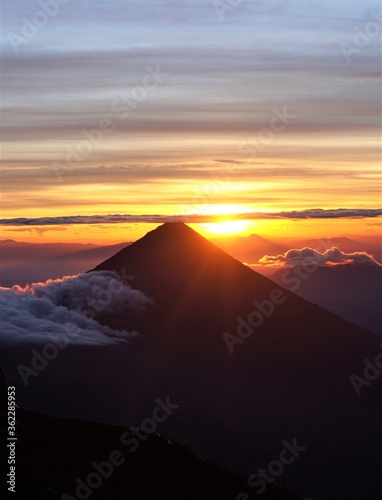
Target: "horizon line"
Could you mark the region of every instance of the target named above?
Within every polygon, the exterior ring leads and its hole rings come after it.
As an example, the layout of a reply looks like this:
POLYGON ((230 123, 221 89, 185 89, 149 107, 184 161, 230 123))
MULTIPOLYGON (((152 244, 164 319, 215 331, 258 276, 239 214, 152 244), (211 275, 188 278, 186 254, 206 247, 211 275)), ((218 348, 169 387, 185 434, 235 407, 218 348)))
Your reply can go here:
POLYGON ((64 216, 29 218, 22 218, 0 219, 0 225, 7 226, 34 226, 57 225, 106 224, 131 223, 156 223, 160 224, 172 222, 195 223, 214 223, 222 221, 233 220, 289 219, 290 220, 313 219, 341 219, 346 218, 351 219, 374 218, 382 216, 382 208, 374 209, 350 209, 346 208, 330 209, 323 209, 315 208, 315 209, 275 212, 251 212, 231 214, 179 214, 175 215, 143 214, 138 215, 128 214, 84 215, 64 216))

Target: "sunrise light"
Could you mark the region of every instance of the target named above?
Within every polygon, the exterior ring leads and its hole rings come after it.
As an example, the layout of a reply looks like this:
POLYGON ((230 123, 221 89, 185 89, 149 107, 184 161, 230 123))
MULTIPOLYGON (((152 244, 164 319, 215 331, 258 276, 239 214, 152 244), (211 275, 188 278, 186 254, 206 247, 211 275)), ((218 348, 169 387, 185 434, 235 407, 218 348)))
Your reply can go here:
POLYGON ((252 229, 254 225, 252 221, 240 220, 227 220, 221 222, 201 224, 202 228, 208 233, 218 235, 234 235, 247 234, 252 229))

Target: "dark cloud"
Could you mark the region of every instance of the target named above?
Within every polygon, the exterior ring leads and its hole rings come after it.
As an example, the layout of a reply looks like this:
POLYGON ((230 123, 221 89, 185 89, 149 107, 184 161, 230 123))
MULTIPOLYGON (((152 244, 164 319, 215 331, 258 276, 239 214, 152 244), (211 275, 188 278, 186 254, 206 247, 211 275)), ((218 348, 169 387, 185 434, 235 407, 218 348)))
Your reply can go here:
POLYGON ((273 218, 272 215, 276 215, 275 219, 276 218, 301 219, 315 219, 350 218, 365 218, 382 216, 382 209, 350 209, 343 208, 339 209, 332 209, 328 210, 320 209, 310 209, 301 211, 281 212, 278 214, 266 214, 271 216, 263 218, 273 218))
POLYGON ((301 266, 310 263, 314 263, 319 266, 328 266, 350 264, 373 264, 382 267, 374 258, 374 257, 365 252, 358 252, 350 253, 342 252, 338 247, 333 247, 322 253, 309 247, 306 247, 302 249, 292 249, 282 255, 272 256, 266 255, 258 261, 265 266, 281 266, 290 267, 301 266))
POLYGON ((54 338, 60 339, 64 337, 72 344, 89 344, 100 345, 120 342, 133 341, 139 335, 137 331, 115 330, 99 323, 95 318, 97 313, 108 314, 120 314, 126 311, 137 314, 144 312, 152 303, 142 292, 133 289, 122 282, 117 274, 109 271, 102 271, 72 276, 68 276, 61 279, 49 280, 43 283, 35 283, 24 288, 17 285, 11 288, 0 288, 0 344, 27 343, 45 343, 54 338))
MULTIPOLYGON (((124 214, 81 216, 48 217, 28 218, 0 219, 0 225, 11 226, 32 226, 57 225, 100 224, 141 223, 147 223, 184 222, 192 223, 207 222, 216 222, 217 215, 199 215, 190 213, 186 215, 176 215, 172 216, 160 215, 136 215, 124 214)), ((246 213, 228 216, 237 220, 283 219, 289 219, 293 220, 306 219, 326 219, 349 218, 372 218, 382 216, 382 209, 347 209, 343 208, 330 210, 318 209, 312 209, 300 211, 269 213, 246 213)), ((225 215, 219 217, 225 219, 228 217, 225 215)))

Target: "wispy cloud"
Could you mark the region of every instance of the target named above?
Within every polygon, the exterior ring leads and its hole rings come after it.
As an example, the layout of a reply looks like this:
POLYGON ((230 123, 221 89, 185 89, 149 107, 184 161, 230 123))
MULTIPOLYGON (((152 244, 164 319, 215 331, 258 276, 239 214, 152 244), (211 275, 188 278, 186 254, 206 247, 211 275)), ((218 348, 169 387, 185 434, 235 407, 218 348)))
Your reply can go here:
POLYGON ((299 211, 281 212, 255 212, 230 215, 203 215, 191 214, 186 216, 180 215, 167 216, 165 215, 137 215, 123 214, 101 215, 28 218, 0 219, 0 225, 9 226, 34 226, 57 225, 104 224, 139 223, 157 223, 176 222, 199 223, 216 222, 217 218, 222 219, 232 218, 238 220, 284 219, 296 220, 303 219, 320 219, 359 218, 373 218, 382 216, 382 209, 350 209, 342 208, 329 210, 319 209, 311 209, 299 211))

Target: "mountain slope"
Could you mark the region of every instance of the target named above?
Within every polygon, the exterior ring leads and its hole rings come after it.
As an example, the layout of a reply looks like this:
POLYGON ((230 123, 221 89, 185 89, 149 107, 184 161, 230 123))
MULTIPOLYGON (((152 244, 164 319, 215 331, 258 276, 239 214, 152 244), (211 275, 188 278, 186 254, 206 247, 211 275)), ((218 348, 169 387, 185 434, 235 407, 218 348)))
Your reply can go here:
MULTIPOLYGON (((350 321, 377 334, 382 334, 382 311, 381 307, 382 291, 382 267, 371 264, 349 264, 334 266, 322 266, 304 279, 299 280, 299 285, 295 293, 308 300, 320 305, 350 321)), ((278 270, 268 277, 281 286, 287 286, 288 280, 288 274, 293 277, 293 268, 284 268, 278 270)))
POLYGON ((276 255, 282 253, 287 250, 286 246, 279 243, 274 242, 255 234, 246 237, 238 236, 221 237, 211 240, 215 245, 242 262, 245 262, 249 264, 257 263, 259 259, 265 255, 276 255))

